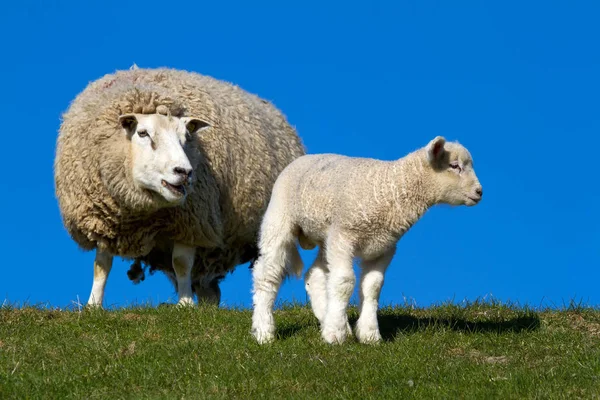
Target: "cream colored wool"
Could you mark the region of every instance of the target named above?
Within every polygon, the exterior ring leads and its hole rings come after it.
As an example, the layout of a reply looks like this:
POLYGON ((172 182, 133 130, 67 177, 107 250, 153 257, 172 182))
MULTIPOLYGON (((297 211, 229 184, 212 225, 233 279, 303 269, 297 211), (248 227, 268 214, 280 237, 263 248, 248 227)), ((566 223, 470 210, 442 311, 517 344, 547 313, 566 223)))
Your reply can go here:
MULTIPOLYGON (((280 171, 293 160, 304 153, 304 148, 294 129, 288 123, 284 115, 271 104, 228 83, 194 73, 164 68, 154 69, 136 68, 107 75, 91 83, 76 97, 63 117, 57 142, 55 165, 55 190, 64 224, 71 237, 85 250, 98 249, 104 253, 129 258, 147 258, 153 248, 160 259, 162 251, 170 252, 174 242, 198 248, 196 264, 201 265, 205 251, 228 254, 225 261, 213 263, 226 270, 233 268, 231 263, 251 259, 260 221, 268 202, 273 184, 280 171), (192 185, 184 205, 168 208, 154 196, 132 184, 130 144, 119 121, 119 116, 130 113, 170 115, 174 117, 193 117, 208 122, 211 126, 192 138, 194 145, 186 148, 186 154, 194 168, 192 185)), ((198 280, 204 271, 195 271, 198 280)))
POLYGON ((363 272, 360 287, 360 315, 355 332, 360 342, 374 342, 380 340, 376 311, 384 273, 394 254, 397 241, 433 205, 443 203, 455 205, 476 205, 482 197, 482 189, 473 168, 471 156, 465 148, 457 143, 446 143, 444 138, 436 137, 426 146, 394 162, 329 154, 306 155, 297 159, 284 169, 276 181, 268 208, 261 226, 259 244, 259 256, 254 265, 254 308, 252 333, 261 344, 273 340, 275 329, 272 312, 273 304, 286 269, 301 273, 302 263, 296 247, 296 241, 305 249, 320 247, 316 261, 307 273, 305 283, 314 313, 320 321, 324 340, 330 343, 342 343, 350 332, 346 310, 355 282, 352 264, 354 258, 360 258, 363 272))

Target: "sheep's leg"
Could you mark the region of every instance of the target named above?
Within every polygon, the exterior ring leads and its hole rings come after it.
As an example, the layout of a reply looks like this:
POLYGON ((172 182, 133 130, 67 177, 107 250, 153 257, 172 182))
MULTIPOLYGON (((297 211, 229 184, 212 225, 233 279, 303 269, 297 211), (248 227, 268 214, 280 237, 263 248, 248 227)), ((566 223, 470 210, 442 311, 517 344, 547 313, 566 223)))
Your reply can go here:
POLYGON ((94 264, 94 277, 92 289, 87 305, 90 306, 95 306, 102 307, 105 288, 108 276, 112 267, 113 256, 107 252, 96 248, 96 252, 94 264))
POLYGON ((176 277, 179 301, 178 300, 178 305, 194 305, 191 278, 191 272, 194 260, 196 249, 179 243, 175 243, 172 255, 172 262, 176 277))
POLYGON ((317 257, 305 276, 305 287, 310 299, 312 309, 320 324, 323 325, 327 307, 327 279, 328 271, 322 245, 318 253, 317 257))
POLYGON ((357 339, 362 343, 374 343, 380 341, 381 337, 378 325, 377 316, 377 312, 379 299, 384 280, 384 274, 394 255, 395 249, 392 250, 381 256, 376 259, 362 262, 362 271, 360 283, 360 293, 359 318, 357 322, 355 331, 357 339))
POLYGON ((199 303, 213 304, 218 306, 220 304, 221 294, 218 279, 220 278, 214 278, 207 284, 205 281, 199 282, 193 286, 198 302, 199 303))
POLYGON ((327 309, 322 328, 322 336, 325 341, 329 343, 343 343, 349 334, 350 329, 347 316, 347 308, 356 281, 352 265, 352 261, 353 257, 351 244, 341 235, 337 233, 330 233, 327 240, 326 247, 326 258, 329 270, 329 276, 327 282, 327 309))

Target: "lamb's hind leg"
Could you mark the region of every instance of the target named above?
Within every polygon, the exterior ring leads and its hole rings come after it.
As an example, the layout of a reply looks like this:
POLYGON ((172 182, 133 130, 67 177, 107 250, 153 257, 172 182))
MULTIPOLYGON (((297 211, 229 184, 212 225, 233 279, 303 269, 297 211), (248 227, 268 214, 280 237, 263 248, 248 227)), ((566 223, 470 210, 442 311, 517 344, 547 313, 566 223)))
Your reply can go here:
POLYGON ((191 276, 192 267, 194 262, 196 248, 177 243, 175 243, 172 255, 172 262, 176 277, 179 301, 178 300, 178 305, 194 305, 193 298, 191 276))
POLYGON ((357 339, 362 343, 374 343, 380 341, 381 337, 378 325, 377 316, 377 312, 379 299, 384 280, 384 274, 394 255, 395 249, 393 249, 376 259, 362 262, 362 271, 360 285, 360 293, 359 318, 357 322, 355 331, 357 339))
POLYGON ((94 277, 92 290, 87 305, 92 306, 102 307, 103 300, 107 279, 112 267, 113 256, 108 252, 97 249, 96 252, 94 264, 94 277))
POLYGON ((285 216, 268 210, 261 226, 260 254, 253 267, 253 299, 252 334, 260 344, 272 341, 275 336, 275 326, 273 314, 274 303, 280 286, 284 276, 289 272, 288 267, 291 267, 299 275, 302 270, 302 261, 297 250, 291 226, 285 220, 285 216))
POLYGON ((353 252, 352 243, 339 233, 334 231, 329 234, 325 247, 326 251, 326 258, 329 270, 329 276, 327 282, 327 309, 322 328, 322 336, 325 341, 329 343, 343 343, 349 334, 349 325, 347 315, 347 309, 349 301, 355 285, 355 278, 352 266, 353 252))

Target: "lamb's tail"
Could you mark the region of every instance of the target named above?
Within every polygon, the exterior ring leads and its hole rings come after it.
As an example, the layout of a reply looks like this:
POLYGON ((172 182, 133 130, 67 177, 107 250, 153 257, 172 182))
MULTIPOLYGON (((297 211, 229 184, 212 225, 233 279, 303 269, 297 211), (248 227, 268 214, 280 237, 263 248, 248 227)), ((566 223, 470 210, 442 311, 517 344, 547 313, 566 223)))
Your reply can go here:
POLYGON ((276 182, 269 205, 263 219, 260 230, 259 247, 259 260, 268 265, 267 269, 272 273, 283 277, 289 275, 301 276, 304 266, 297 247, 294 224, 286 210, 282 200, 278 195, 278 186, 276 182))
POLYGON ((304 264, 302 260, 297 247, 294 245, 289 247, 289 252, 288 259, 286 265, 286 275, 293 275, 297 277, 297 278, 301 278, 304 267, 304 264))

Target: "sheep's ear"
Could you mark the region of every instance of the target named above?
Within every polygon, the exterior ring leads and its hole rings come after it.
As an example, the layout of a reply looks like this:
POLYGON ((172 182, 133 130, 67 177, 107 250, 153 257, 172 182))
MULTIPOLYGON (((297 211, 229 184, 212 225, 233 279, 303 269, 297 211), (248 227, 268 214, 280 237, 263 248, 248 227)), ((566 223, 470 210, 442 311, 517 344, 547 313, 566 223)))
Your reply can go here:
POLYGON ((182 118, 187 130, 190 134, 194 134, 202 131, 212 126, 208 122, 195 118, 187 117, 182 118))
POLYGON ((444 154, 445 150, 444 151, 445 138, 441 136, 437 136, 437 137, 430 141, 427 146, 427 150, 428 158, 430 163, 434 163, 442 159, 444 154))
POLYGON ((131 135, 134 133, 137 126, 137 119, 135 115, 133 114, 124 114, 119 117, 119 122, 129 135, 131 135))

